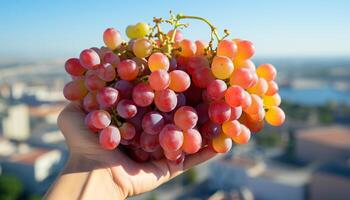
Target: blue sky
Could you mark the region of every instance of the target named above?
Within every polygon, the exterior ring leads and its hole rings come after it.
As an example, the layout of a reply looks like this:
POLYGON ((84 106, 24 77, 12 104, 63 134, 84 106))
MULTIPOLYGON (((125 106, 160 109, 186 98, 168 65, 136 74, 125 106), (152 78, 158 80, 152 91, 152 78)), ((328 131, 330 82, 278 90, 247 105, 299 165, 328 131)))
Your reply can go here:
MULTIPOLYGON (((141 21, 151 23, 153 16, 160 16, 167 17, 169 9, 176 13, 180 12, 189 15, 194 15, 206 17, 220 29, 228 28, 234 37, 244 38, 253 41, 257 50, 256 56, 350 56, 350 2, 346 0, 330 0, 326 1, 306 0, 283 1, 261 0, 239 0, 216 1, 203 0, 145 1, 127 1, 111 0, 107 1, 77 0, 39 0, 33 1, 15 0, 1 0, 0 5, 0 60, 23 59, 58 58, 77 56, 82 49, 89 47, 102 45, 102 33, 106 27, 114 27, 120 30, 124 35, 125 26, 141 21)), ((209 36, 209 28, 200 22, 191 22, 190 28, 184 32, 186 37, 192 39, 198 38, 208 40, 209 36)))

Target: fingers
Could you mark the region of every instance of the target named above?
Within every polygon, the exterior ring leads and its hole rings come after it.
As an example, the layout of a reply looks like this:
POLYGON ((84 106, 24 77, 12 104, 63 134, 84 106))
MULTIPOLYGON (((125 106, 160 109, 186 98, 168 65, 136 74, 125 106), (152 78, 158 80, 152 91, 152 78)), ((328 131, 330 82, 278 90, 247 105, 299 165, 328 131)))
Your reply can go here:
POLYGON ((205 147, 195 154, 194 154, 187 156, 184 162, 183 169, 186 170, 192 167, 208 160, 214 157, 214 156, 218 154, 212 150, 213 149, 209 147, 205 147))

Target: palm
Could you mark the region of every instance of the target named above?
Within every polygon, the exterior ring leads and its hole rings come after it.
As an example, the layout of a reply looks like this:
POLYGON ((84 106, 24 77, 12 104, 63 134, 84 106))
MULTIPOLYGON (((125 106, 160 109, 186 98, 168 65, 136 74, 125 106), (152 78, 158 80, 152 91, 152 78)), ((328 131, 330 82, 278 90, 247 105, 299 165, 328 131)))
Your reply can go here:
POLYGON ((172 178, 180 174, 185 170, 214 156, 216 154, 208 148, 204 148, 199 153, 187 157, 183 163, 179 164, 175 164, 165 159, 157 161, 151 161, 144 163, 138 163, 131 159, 120 150, 110 151, 105 150, 100 147, 97 141, 97 135, 92 133, 85 127, 84 122, 85 113, 82 110, 78 104, 71 103, 61 113, 58 120, 58 124, 64 135, 71 153, 82 156, 97 163, 101 166, 101 164, 106 168, 110 169, 114 182, 122 191, 126 196, 130 196, 142 193, 153 189, 172 178))

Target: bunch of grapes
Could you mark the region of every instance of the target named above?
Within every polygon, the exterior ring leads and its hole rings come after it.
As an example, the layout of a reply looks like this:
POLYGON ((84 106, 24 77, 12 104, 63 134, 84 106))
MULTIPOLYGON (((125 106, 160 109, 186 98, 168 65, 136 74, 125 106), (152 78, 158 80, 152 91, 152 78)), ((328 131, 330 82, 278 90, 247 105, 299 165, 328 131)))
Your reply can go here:
POLYGON ((253 44, 249 41, 240 39, 228 39, 229 32, 225 30, 225 36, 220 38, 216 28, 206 19, 198 17, 171 14, 170 19, 154 18, 154 27, 142 22, 128 26, 125 31, 130 41, 123 41, 120 32, 113 28, 106 29, 103 34, 104 47, 99 48, 95 47, 83 50, 78 58, 71 58, 66 61, 65 68, 73 79, 65 85, 63 93, 66 99, 79 102, 87 114, 85 120, 87 128, 93 133, 97 134, 102 148, 112 150, 118 147, 130 155, 134 159, 138 161, 156 160, 164 158, 177 162, 182 162, 186 155, 197 153, 202 147, 209 146, 218 153, 228 152, 234 143, 239 144, 244 144, 248 142, 252 133, 257 133, 264 127, 264 121, 273 126, 280 126, 285 121, 285 114, 279 107, 281 100, 275 80, 277 72, 274 66, 270 64, 262 64, 256 68, 251 59, 255 51, 253 44), (181 29, 189 26, 179 22, 184 19, 198 19, 208 24, 211 29, 211 40, 207 43, 201 40, 194 41, 184 38, 181 29), (173 27, 169 32, 162 32, 161 23, 170 23, 173 27), (213 42, 217 39, 216 48, 213 42))

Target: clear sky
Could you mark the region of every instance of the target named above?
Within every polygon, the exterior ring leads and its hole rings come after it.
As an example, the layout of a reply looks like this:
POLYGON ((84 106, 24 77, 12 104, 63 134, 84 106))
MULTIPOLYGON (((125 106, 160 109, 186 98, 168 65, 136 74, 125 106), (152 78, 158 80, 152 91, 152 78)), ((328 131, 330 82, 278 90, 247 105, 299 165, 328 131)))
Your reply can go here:
MULTIPOLYGON (((120 30, 124 35, 125 26, 141 21, 151 23, 153 16, 160 16, 167 17, 169 10, 186 14, 202 16, 208 19, 220 29, 228 28, 232 33, 232 37, 244 38, 253 41, 257 50, 257 56, 350 56, 350 0, 296 0, 292 1, 252 0, 229 0, 225 1, 217 0, 157 0, 138 1, 100 0, 19 0, 1 0, 0 5, 0 60, 17 59, 58 58, 72 56, 77 56, 82 49, 89 47, 102 45, 102 33, 106 27, 114 27, 120 30)), ((187 38, 194 39, 198 38, 208 40, 209 36, 209 28, 199 22, 191 22, 190 30, 184 32, 187 38)))

